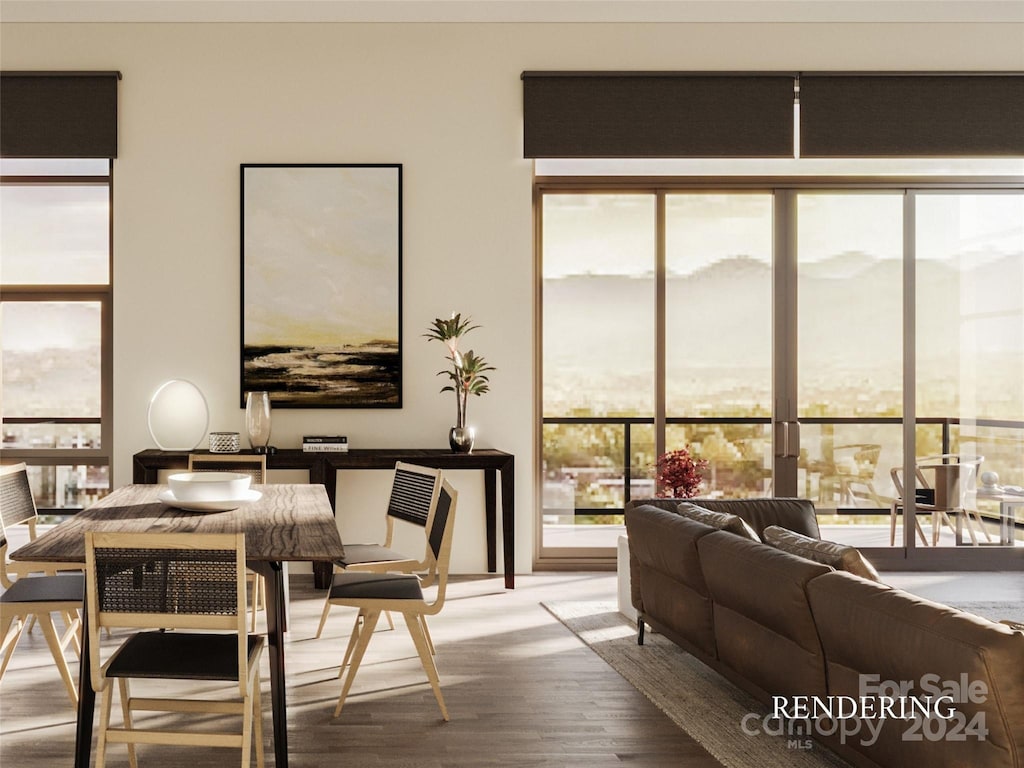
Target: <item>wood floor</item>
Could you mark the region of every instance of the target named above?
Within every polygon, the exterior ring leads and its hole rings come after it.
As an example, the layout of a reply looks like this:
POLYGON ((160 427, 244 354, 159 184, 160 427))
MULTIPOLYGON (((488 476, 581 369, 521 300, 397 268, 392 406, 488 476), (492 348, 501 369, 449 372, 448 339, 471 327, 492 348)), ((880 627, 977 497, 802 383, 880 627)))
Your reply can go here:
MULTIPOLYGON (((334 609, 322 639, 313 639, 322 606, 322 593, 313 591, 309 577, 292 577, 292 623, 287 646, 290 764, 297 767, 347 767, 485 768, 489 766, 602 768, 625 764, 639 768, 719 768, 715 760, 545 610, 539 603, 563 599, 615 600, 615 574, 566 574, 517 575, 515 591, 505 591, 499 578, 460 578, 451 585, 443 612, 430 620, 442 685, 452 722, 444 723, 404 627, 397 618, 397 632, 377 630, 345 707, 337 721, 331 717, 340 688, 337 671, 354 614, 346 609, 334 609)), ((5 768, 49 768, 71 765, 75 717, 39 630, 23 638, 0 689, 0 764, 5 768)), ((237 752, 199 748, 139 747, 139 766, 235 766, 237 752)), ((264 716, 268 766, 273 764, 267 673, 264 669, 264 716)), ((108 766, 127 766, 127 751, 115 745, 110 751, 108 766)))

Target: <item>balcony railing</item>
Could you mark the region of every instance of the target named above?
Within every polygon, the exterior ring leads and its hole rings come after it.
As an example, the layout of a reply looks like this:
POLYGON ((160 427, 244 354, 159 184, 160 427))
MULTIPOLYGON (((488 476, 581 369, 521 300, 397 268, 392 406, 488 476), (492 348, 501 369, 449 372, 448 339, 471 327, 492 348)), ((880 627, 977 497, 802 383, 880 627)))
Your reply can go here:
MULTIPOLYGON (((577 450, 577 464, 551 463, 551 454, 559 452, 553 436, 545 429, 545 513, 567 514, 570 506, 574 517, 620 515, 630 498, 654 496, 653 417, 545 417, 543 427, 563 427, 580 430, 576 444, 591 443, 589 465, 579 462, 586 450, 577 450), (560 503, 549 505, 549 492, 560 484, 572 488, 573 502, 567 506, 564 492, 560 503), (601 503, 580 503, 579 487, 585 483, 588 496, 600 498, 601 503)), ((798 470, 804 477, 803 492, 820 500, 823 490, 819 484, 816 494, 812 479, 815 473, 824 476, 822 466, 832 463, 832 451, 845 447, 841 443, 877 443, 888 448, 890 461, 862 470, 869 483, 853 504, 824 505, 829 514, 860 515, 887 514, 892 494, 888 468, 902 462, 902 417, 810 417, 799 419, 804 428, 805 443, 816 445, 820 458, 803 449, 798 470), (893 430, 887 441, 878 437, 878 428, 893 430), (808 427, 818 427, 816 440, 810 438, 808 427)), ((674 428, 684 430, 688 436, 697 433, 721 435, 731 432, 740 449, 722 436, 710 450, 696 450, 700 457, 710 459, 712 480, 705 494, 734 497, 771 496, 771 420, 767 417, 666 417, 667 449, 683 447, 670 436, 674 428), (734 482, 740 474, 745 485, 734 482)), ((917 418, 919 448, 930 454, 968 450, 964 444, 979 443, 987 465, 1001 467, 1005 483, 1024 470, 1024 421, 943 417, 917 418), (999 455, 991 455, 993 444, 1000 446, 999 455), (971 434, 962 434, 961 426, 971 427, 971 434), (1015 430, 1017 434, 997 434, 1003 430, 1015 430)))

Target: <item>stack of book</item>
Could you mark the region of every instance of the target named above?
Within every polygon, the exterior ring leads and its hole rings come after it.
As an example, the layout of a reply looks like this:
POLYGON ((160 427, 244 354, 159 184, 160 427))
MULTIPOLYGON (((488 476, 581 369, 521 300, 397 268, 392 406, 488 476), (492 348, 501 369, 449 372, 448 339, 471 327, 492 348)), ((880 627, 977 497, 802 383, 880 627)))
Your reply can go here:
POLYGON ((344 452, 348 451, 348 440, 346 436, 331 435, 333 436, 304 436, 302 446, 303 452, 344 452))

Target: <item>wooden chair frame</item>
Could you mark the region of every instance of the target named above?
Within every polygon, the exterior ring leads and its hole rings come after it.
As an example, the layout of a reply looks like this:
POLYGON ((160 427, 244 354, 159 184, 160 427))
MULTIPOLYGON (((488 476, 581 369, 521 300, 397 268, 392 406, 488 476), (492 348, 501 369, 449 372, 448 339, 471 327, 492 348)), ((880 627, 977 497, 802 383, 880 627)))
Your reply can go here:
MULTIPOLYGON (((940 466, 957 466, 962 474, 960 481, 965 486, 960 488, 956 502, 945 506, 919 502, 914 505, 918 513, 932 513, 932 546, 938 546, 942 524, 946 525, 955 532, 956 528, 949 514, 963 515, 972 544, 978 545, 978 541, 974 526, 975 521, 987 540, 992 540, 977 510, 968 509, 964 503, 967 487, 977 475, 978 468, 984 460, 984 456, 969 454, 950 454, 919 457, 915 463, 915 481, 913 487, 915 494, 917 490, 935 490, 934 484, 929 482, 926 473, 940 466)), ((889 472, 897 492, 890 509, 890 547, 895 545, 897 511, 902 509, 905 518, 904 498, 906 494, 902 467, 894 467, 889 472)), ((929 542, 915 513, 914 523, 917 534, 924 546, 928 546, 929 542)))
MULTIPOLYGON (((384 542, 379 546, 385 549, 392 549, 396 520, 419 526, 420 522, 414 522, 396 514, 395 495, 399 478, 405 473, 431 479, 432 487, 427 508, 422 515, 422 526, 425 531, 430 529, 442 485, 441 470, 397 461, 391 494, 385 516, 386 526, 384 542)), ((353 563, 346 565, 335 563, 334 574, 348 571, 382 573, 390 572, 405 573, 422 572, 421 582, 424 587, 430 586, 436 577, 436 561, 425 535, 424 554, 418 559, 404 556, 396 551, 392 559, 353 563)), ((315 637, 319 640, 324 629, 332 604, 328 596, 325 600, 320 621, 315 637)), ((395 628, 389 611, 385 613, 390 629, 395 628)), ((428 640, 429 635, 424 618, 422 625, 428 640)))
POLYGON ((241 750, 241 767, 247 768, 251 761, 252 744, 255 739, 257 768, 264 767, 259 672, 265 637, 255 637, 251 645, 246 629, 246 579, 244 534, 168 534, 87 532, 85 536, 91 680, 94 691, 102 694, 101 719, 96 751, 96 768, 104 768, 108 743, 127 744, 130 766, 137 768, 135 744, 186 744, 210 747, 235 747, 241 750), (133 697, 130 693, 127 677, 117 677, 124 724, 122 728, 111 728, 110 721, 114 678, 107 675, 118 654, 136 635, 105 661, 100 658, 99 630, 109 628, 218 631, 237 635, 237 699, 231 701, 199 699, 133 697), (113 612, 100 610, 96 550, 118 548, 174 551, 235 550, 235 610, 231 613, 140 612, 113 612), (135 727, 133 715, 137 711, 192 713, 197 712, 242 715, 241 732, 205 732, 135 727))
MULTIPOLYGON (((254 484, 265 484, 267 475, 266 455, 248 454, 221 454, 188 454, 188 472, 227 471, 250 475, 254 484)), ((255 632, 257 628, 257 614, 260 609, 265 610, 265 586, 263 577, 249 569, 247 579, 250 589, 251 616, 250 631, 255 632)))
MULTIPOLYGON (((359 617, 364 620, 351 635, 345 656, 351 660, 333 717, 339 716, 352 685, 382 610, 401 612, 444 719, 449 721, 449 714, 442 695, 432 645, 423 631, 425 617, 439 614, 444 604, 448 577, 458 493, 443 479, 440 496, 428 533, 429 545, 436 564, 437 582, 435 599, 429 603, 425 598, 413 599, 399 599, 377 596, 352 597, 346 596, 330 597, 332 604, 359 608, 359 617)), ((382 573, 364 575, 365 583, 360 585, 360 593, 373 593, 376 584, 381 595, 387 595, 388 581, 416 579, 414 574, 397 575, 382 573)))
POLYGON ((37 511, 28 481, 26 464, 20 463, 0 467, 0 484, 3 488, 0 515, 0 581, 9 599, 0 602, 0 651, 3 655, 0 665, 0 680, 2 680, 22 635, 34 622, 40 626, 56 667, 64 683, 72 705, 77 706, 78 692, 63 652, 70 644, 78 655, 81 651, 79 614, 82 604, 81 596, 75 599, 43 599, 44 595, 31 599, 17 599, 16 582, 22 579, 39 579, 43 581, 31 585, 44 593, 48 591, 67 592, 71 584, 62 581, 68 577, 57 576, 58 571, 82 571, 81 565, 64 563, 9 561, 6 555, 9 547, 7 529, 14 524, 27 526, 30 541, 36 538, 37 511), (53 619, 54 612, 62 616, 65 631, 59 635, 53 619))

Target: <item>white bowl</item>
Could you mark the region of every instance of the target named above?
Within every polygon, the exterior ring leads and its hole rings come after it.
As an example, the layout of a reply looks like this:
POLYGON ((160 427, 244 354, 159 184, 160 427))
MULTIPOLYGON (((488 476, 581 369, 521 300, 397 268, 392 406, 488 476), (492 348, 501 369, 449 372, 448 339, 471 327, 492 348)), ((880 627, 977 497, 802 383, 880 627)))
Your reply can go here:
POLYGON ((168 479, 170 489, 177 500, 184 502, 206 502, 242 499, 249 489, 252 479, 251 475, 229 472, 187 472, 170 475, 168 479))

